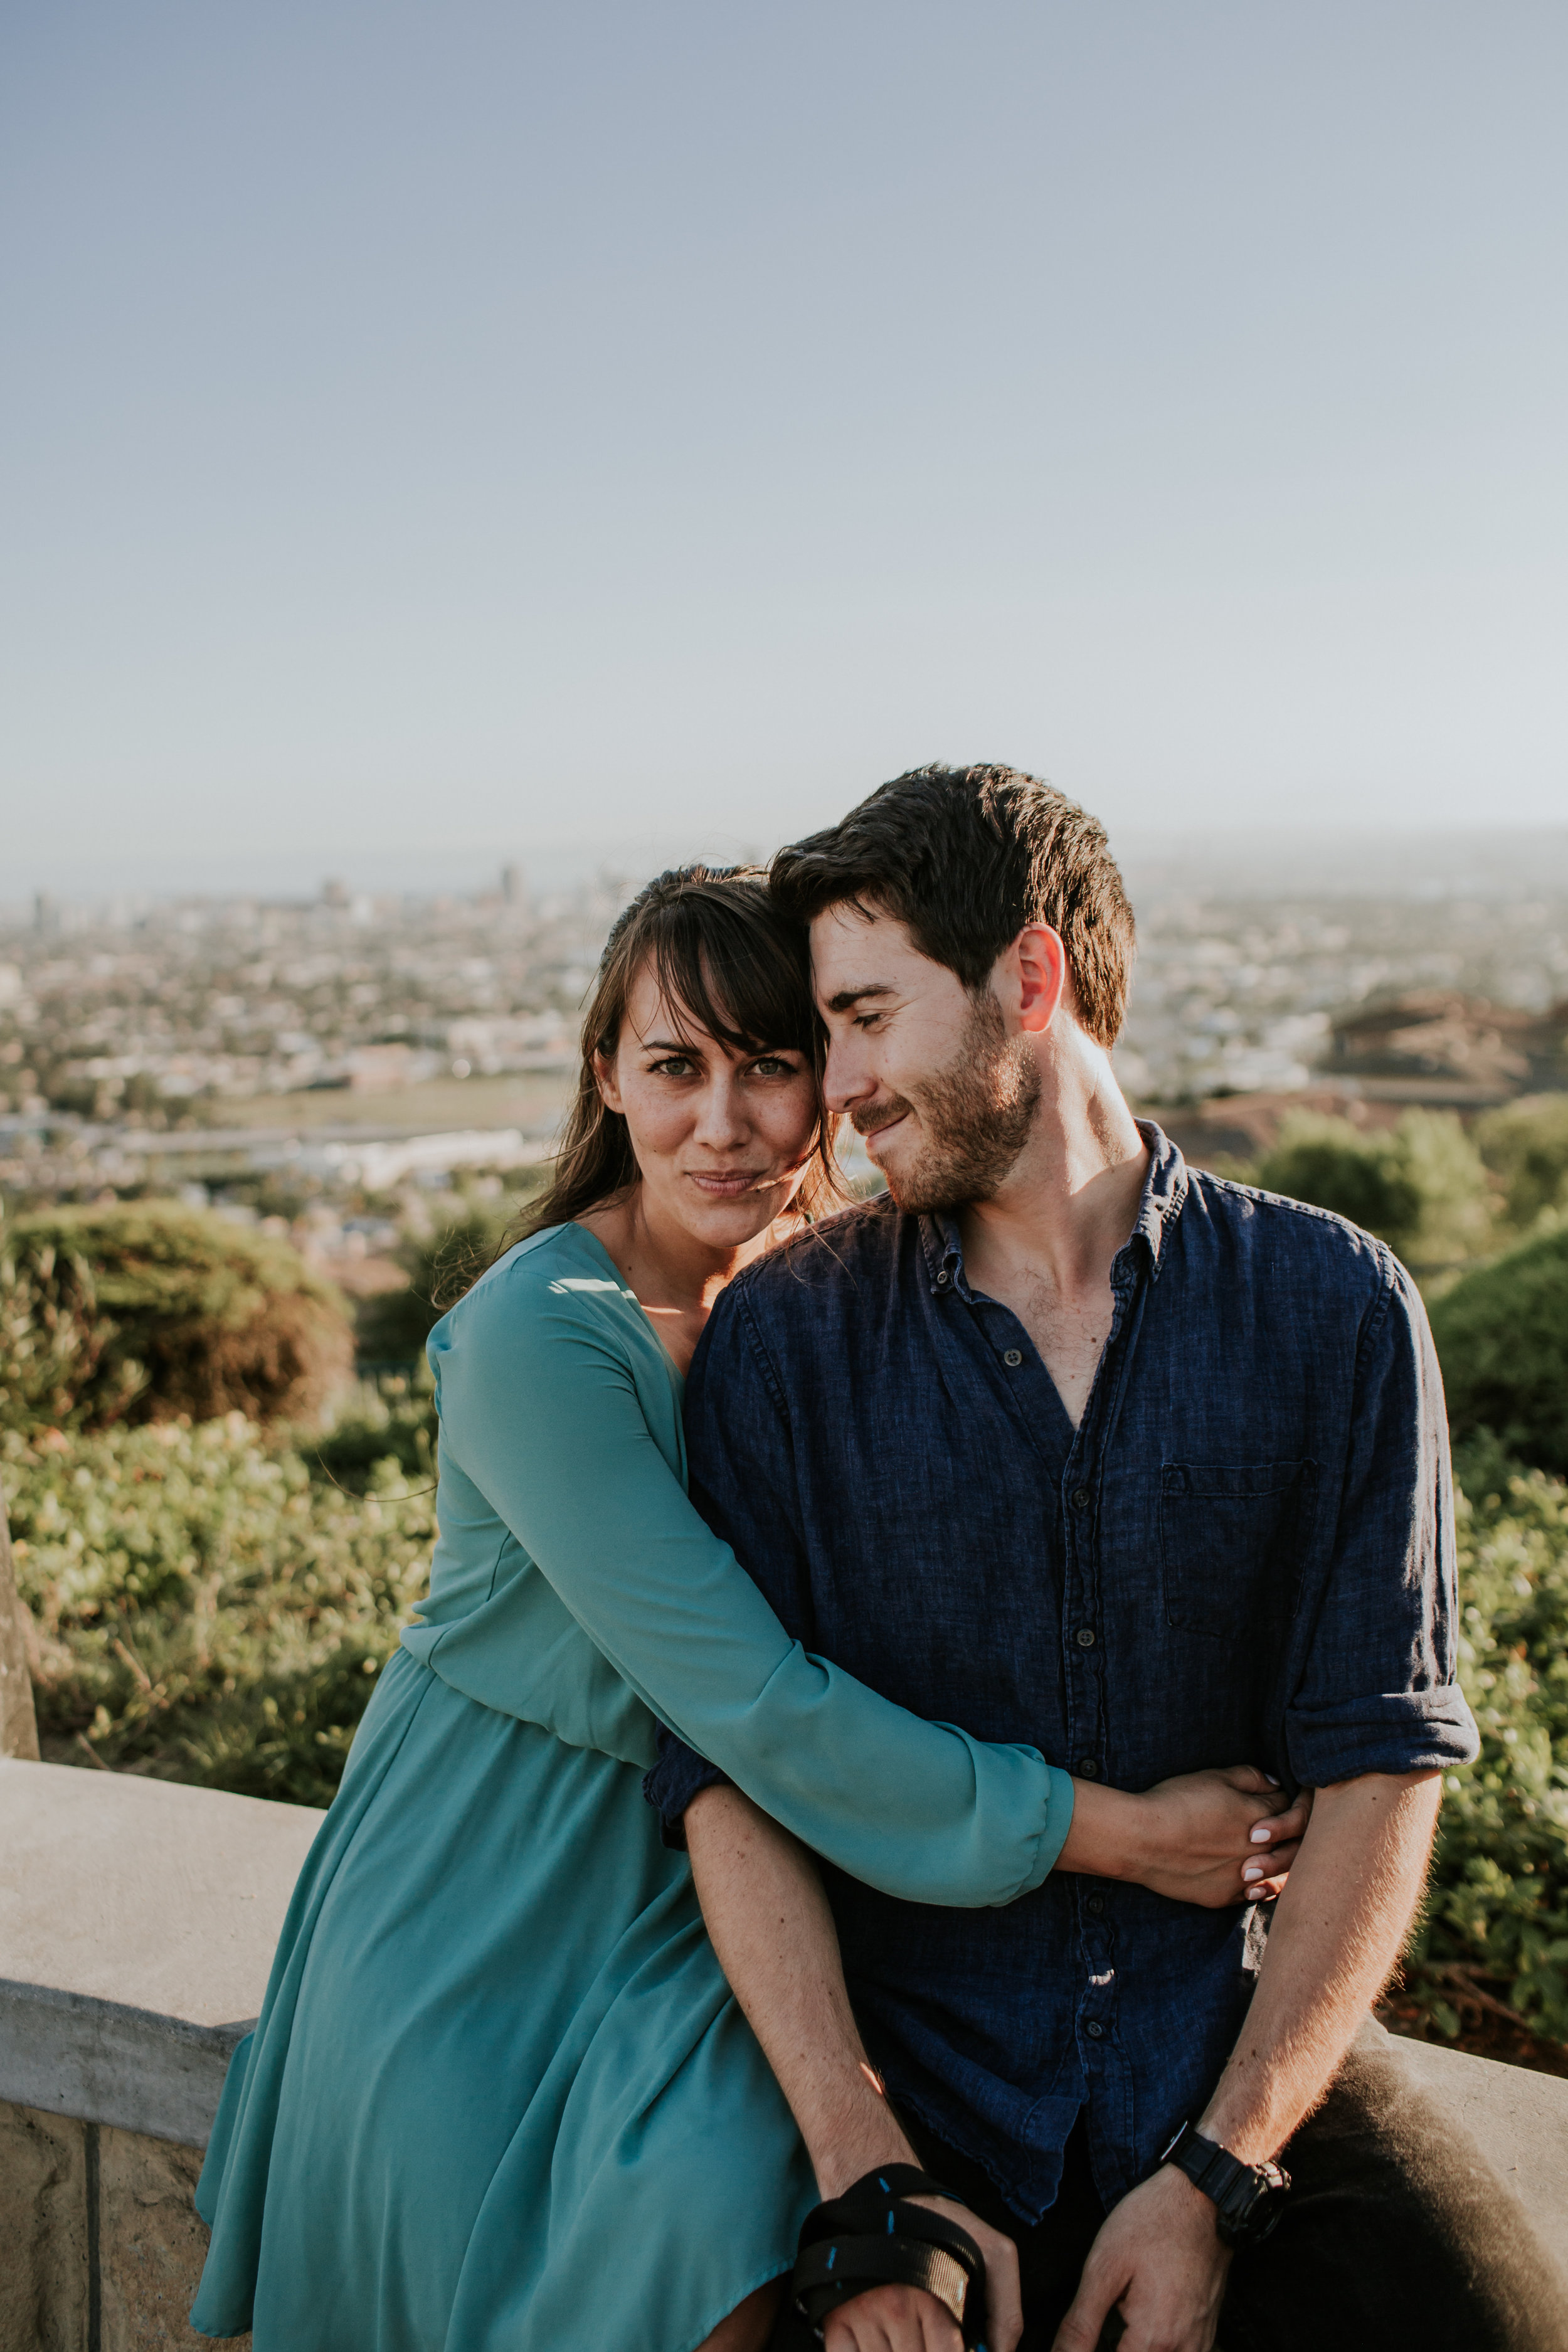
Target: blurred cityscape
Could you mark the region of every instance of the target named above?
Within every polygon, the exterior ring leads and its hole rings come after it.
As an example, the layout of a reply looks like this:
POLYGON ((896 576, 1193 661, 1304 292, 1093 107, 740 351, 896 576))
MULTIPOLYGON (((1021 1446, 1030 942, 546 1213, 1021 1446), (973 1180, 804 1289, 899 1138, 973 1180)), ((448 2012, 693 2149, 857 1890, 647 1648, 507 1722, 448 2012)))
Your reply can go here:
MULTIPOLYGON (((607 929, 636 882, 608 869, 572 887, 535 896, 520 866, 505 866, 490 887, 467 896, 371 896, 332 880, 307 901, 186 898, 89 904, 40 898, 0 911, 0 1191, 11 1206, 175 1192, 246 1220, 274 1220, 353 1287, 369 1286, 400 1233, 430 1222, 447 1194, 489 1196, 547 1155, 575 1069, 575 1024, 607 929)), ((1472 1114, 1519 1095, 1568 1088, 1568 833, 1482 842, 1410 845, 1356 854, 1152 852, 1127 860, 1142 939, 1134 994, 1118 1060, 1124 1087, 1198 1157, 1243 1157, 1267 1145, 1293 1104, 1383 1123, 1412 1103, 1472 1114)))

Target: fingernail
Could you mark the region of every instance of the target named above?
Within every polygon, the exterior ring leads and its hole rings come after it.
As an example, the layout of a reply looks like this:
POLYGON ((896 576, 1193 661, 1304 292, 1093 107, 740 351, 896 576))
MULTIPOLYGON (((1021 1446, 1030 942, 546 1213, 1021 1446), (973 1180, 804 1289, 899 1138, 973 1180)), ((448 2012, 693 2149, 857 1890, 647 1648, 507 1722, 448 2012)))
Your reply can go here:
POLYGON ((1267 1824, 1258 1824, 1253 1828, 1250 1833, 1250 1842, 1255 1844, 1268 1842, 1272 1834, 1271 1827, 1267 1824))
POLYGON ((1264 1776, 1272 1787, 1279 1788, 1281 1784, 1277 1776, 1265 1772, 1264 1776))
POLYGON ((1265 1874, 1261 1864, 1252 1864, 1244 1867, 1241 1874, 1244 1882, 1248 1883, 1260 1879, 1265 1874))

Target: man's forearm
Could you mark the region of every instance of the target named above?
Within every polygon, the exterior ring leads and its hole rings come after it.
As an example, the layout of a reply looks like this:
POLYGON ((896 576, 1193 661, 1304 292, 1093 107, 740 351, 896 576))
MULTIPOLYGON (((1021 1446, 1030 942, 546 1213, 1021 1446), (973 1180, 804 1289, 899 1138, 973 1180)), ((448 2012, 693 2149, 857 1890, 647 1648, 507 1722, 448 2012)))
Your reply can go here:
POLYGON ((877 2164, 914 2161, 913 2152, 871 2075, 846 1990, 837 1932, 815 1861, 804 1847, 733 1787, 718 1785, 700 1792, 684 1815, 689 1851, 709 1933, 722 1969, 795 2113, 825 2198, 836 2197, 877 2164))
POLYGON ((1396 1960, 1421 1894, 1440 1796, 1439 1774, 1371 1776, 1321 1790, 1296 1863, 1276 1908, 1260 1977, 1242 2034, 1199 2124, 1200 2131, 1250 2164, 1272 2159, 1322 2097, 1357 2029, 1396 1960))

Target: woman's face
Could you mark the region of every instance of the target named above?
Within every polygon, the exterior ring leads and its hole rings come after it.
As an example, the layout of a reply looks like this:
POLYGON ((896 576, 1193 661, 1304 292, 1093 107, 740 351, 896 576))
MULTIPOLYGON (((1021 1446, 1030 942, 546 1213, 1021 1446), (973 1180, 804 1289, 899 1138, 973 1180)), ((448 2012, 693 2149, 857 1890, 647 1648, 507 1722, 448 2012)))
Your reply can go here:
POLYGON ((599 1087, 608 1108, 624 1115, 644 1185, 644 1210, 672 1220, 693 1239, 718 1251, 731 1250, 754 1238, 787 1210, 805 1173, 816 1138, 820 1108, 816 1081, 805 1054, 785 1047, 754 1055, 736 1053, 668 1004, 649 967, 644 967, 631 991, 614 1059, 597 1061, 599 1087))

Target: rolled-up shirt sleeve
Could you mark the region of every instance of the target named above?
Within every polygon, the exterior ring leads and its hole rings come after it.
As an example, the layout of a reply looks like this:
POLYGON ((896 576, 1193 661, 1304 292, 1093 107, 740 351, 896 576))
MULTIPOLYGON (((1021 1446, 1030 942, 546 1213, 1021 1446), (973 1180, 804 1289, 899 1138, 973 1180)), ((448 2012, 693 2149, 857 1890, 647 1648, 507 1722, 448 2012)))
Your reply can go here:
POLYGON ((1424 1306, 1407 1272, 1390 1259, 1387 1281, 1368 1311, 1360 1335, 1348 1448, 1326 1574, 1304 1603, 1284 1725, 1291 1774, 1304 1786, 1321 1786, 1372 1773, 1399 1774, 1466 1763, 1479 1751, 1476 1724, 1456 1678, 1458 1611, 1452 1481, 1441 1377, 1424 1306))

